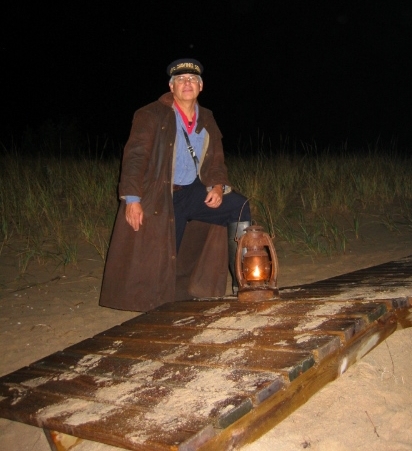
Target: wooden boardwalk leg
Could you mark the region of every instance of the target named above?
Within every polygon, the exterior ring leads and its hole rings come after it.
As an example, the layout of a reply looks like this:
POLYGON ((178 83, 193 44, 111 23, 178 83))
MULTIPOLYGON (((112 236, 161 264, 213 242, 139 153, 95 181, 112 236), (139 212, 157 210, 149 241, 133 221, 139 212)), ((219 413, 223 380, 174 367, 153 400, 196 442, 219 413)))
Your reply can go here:
POLYGON ((69 451, 73 449, 77 445, 83 441, 82 439, 66 434, 54 431, 51 431, 47 429, 43 429, 44 432, 49 444, 52 451, 69 451))

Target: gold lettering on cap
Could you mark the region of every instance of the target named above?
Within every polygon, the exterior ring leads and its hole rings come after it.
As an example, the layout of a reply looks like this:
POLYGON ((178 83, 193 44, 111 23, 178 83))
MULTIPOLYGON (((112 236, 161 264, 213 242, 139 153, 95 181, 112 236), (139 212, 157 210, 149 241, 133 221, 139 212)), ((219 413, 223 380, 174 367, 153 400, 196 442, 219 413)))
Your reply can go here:
POLYGON ((199 66, 190 62, 183 62, 185 63, 180 63, 176 66, 172 67, 172 68, 170 72, 172 75, 176 70, 188 68, 189 69, 193 69, 197 71, 200 75, 200 71, 201 73, 199 66))

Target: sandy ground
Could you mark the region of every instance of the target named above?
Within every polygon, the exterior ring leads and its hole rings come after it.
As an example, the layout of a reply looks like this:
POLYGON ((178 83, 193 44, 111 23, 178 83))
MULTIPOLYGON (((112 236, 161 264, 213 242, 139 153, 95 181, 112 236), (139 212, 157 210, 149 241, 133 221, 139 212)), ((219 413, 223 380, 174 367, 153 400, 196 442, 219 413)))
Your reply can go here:
MULTIPOLYGON (((370 450, 381 451, 412 450, 412 328, 397 331, 339 378, 322 389, 304 405, 252 444, 243 447, 240 451, 292 451, 304 449, 328 451, 370 450)), ((111 310, 97 306, 104 263, 92 247, 85 245, 79 248, 78 265, 65 268, 52 263, 42 264, 35 262, 30 264, 24 276, 19 276, 19 261, 14 250, 5 246, 0 255, 0 350, 2 357, 0 363, 0 375, 6 374, 133 317, 136 313, 111 310)), ((412 233, 407 229, 390 233, 380 224, 363 231, 363 238, 350 243, 346 254, 332 257, 313 257, 302 255, 283 243, 276 243, 280 269, 279 286, 283 287, 315 281, 393 260, 412 254, 412 233)), ((0 418, 0 451, 46 451, 50 449, 41 429, 0 418)), ((75 447, 75 451, 106 451, 119 449, 110 446, 85 441, 75 447)))

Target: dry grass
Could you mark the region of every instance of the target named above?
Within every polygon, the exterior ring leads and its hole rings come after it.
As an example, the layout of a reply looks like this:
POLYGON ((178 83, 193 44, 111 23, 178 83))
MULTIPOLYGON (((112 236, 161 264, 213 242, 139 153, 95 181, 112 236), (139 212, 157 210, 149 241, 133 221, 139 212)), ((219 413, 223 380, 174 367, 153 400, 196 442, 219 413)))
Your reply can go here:
MULTIPOLYGON (((270 234, 295 245, 303 252, 327 254, 344 253, 351 240, 360 239, 363 226, 371 221, 379 222, 395 233, 401 227, 412 227, 412 185, 411 176, 412 163, 410 157, 393 149, 378 148, 350 150, 346 148, 321 150, 305 145, 298 151, 285 148, 273 151, 260 145, 226 159, 232 184, 250 199, 254 220, 265 227, 270 234)), ((120 161, 118 157, 104 157, 102 152, 63 152, 60 141, 58 146, 53 148, 40 146, 36 151, 26 152, 3 149, 0 155, 0 255, 5 246, 13 247, 23 273, 32 259, 54 259, 65 265, 76 262, 79 240, 85 240, 93 246, 104 261, 118 204, 117 189, 120 161)))

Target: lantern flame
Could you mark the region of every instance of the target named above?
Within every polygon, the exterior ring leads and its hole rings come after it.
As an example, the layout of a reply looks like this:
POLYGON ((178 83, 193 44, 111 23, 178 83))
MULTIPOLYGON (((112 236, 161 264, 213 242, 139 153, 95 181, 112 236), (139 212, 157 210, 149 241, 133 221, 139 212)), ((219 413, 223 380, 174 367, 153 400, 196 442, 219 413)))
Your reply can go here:
POLYGON ((260 278, 261 273, 259 268, 260 267, 256 266, 252 273, 253 277, 258 278, 260 278))

